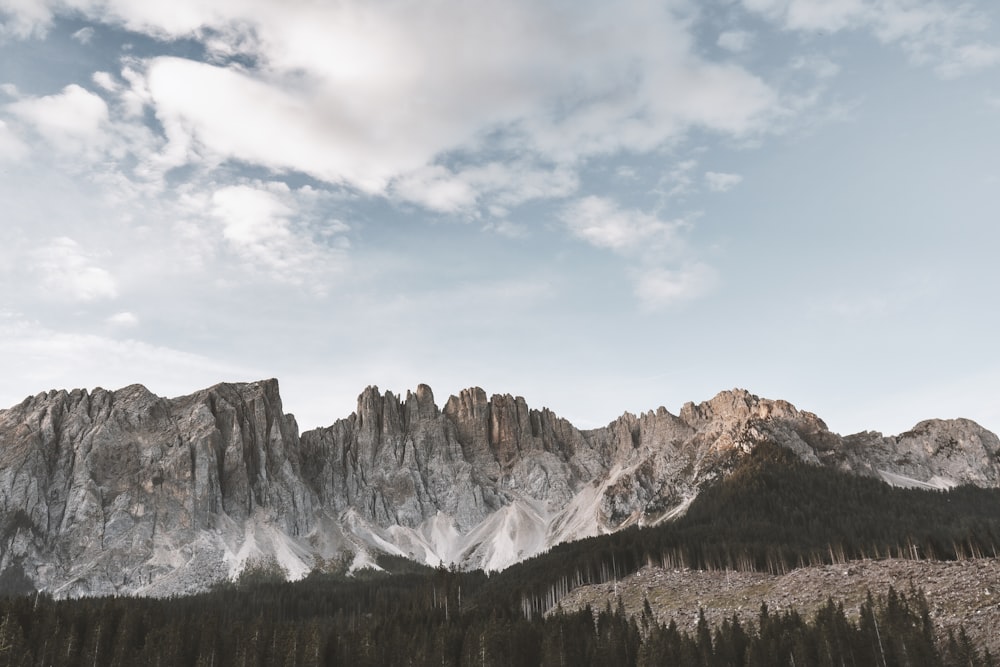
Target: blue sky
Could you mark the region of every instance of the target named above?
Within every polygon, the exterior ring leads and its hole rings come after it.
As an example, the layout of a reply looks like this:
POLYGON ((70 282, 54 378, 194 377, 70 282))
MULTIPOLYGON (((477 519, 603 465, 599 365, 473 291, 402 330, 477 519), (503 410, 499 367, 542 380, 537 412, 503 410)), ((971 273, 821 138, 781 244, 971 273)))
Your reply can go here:
POLYGON ((923 418, 965 416, 1000 430, 997 287, 1000 283, 1000 6, 925 0, 743 0, 632 2, 279 2, 272 0, 0 0, 0 406, 46 389, 144 384, 161 395, 179 395, 222 381, 280 378, 285 406, 308 429, 351 413, 358 392, 370 383, 402 394, 424 381, 436 390, 439 403, 466 386, 522 395, 586 428, 603 425, 623 412, 679 407, 736 386, 816 412, 836 431, 902 432, 923 418))

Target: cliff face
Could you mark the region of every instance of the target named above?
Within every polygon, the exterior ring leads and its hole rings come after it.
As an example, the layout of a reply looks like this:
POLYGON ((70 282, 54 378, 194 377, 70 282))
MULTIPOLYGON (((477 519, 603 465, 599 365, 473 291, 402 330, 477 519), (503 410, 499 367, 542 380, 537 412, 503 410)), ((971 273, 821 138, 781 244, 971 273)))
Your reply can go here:
POLYGON ((198 540, 230 523, 243 523, 262 510, 275 527, 292 536, 309 533, 315 520, 315 495, 300 482, 299 439, 294 419, 283 414, 276 381, 240 385, 221 385, 181 398, 167 401, 136 385, 113 392, 103 390, 41 393, 0 414, 0 511, 6 523, 1 566, 33 564, 29 577, 60 595, 137 590, 181 567, 204 573, 206 583, 228 573, 223 543, 205 555, 195 547, 198 540))
POLYGON ((356 412, 329 427, 299 434, 293 417, 284 414, 276 380, 245 384, 223 384, 175 400, 157 397, 138 384, 115 391, 53 391, 32 397, 0 414, 0 581, 24 581, 58 595, 110 593, 169 594, 196 590, 238 572, 250 559, 274 558, 293 576, 301 576, 322 559, 352 552, 355 566, 365 565, 378 550, 430 562, 499 569, 565 540, 666 520, 684 510, 703 484, 722 474, 761 440, 776 441, 810 462, 879 477, 893 484, 941 488, 960 483, 1000 485, 1000 440, 971 421, 925 421, 896 438, 867 432, 844 438, 830 432, 819 418, 782 401, 770 401, 736 389, 699 404, 687 403, 676 417, 662 408, 637 416, 626 414, 600 430, 581 431, 547 410, 529 409, 523 398, 466 389, 439 406, 425 384, 402 397, 370 387, 359 396, 356 412))

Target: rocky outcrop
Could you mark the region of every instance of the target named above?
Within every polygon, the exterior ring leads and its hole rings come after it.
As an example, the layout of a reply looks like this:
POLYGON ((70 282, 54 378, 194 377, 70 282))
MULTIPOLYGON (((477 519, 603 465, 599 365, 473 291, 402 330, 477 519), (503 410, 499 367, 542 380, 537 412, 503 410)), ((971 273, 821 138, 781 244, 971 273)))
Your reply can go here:
POLYGON ((831 433, 816 415, 739 390, 726 391, 703 403, 684 405, 677 416, 662 408, 639 415, 626 414, 605 427, 582 432, 547 409, 531 409, 523 398, 467 388, 438 406, 430 388, 423 384, 402 397, 370 386, 359 396, 355 413, 327 427, 299 434, 294 418, 284 413, 276 380, 220 385, 183 397, 165 400, 136 384, 116 391, 54 391, 34 396, 0 414, 0 574, 0 581, 24 581, 60 596, 93 593, 168 594, 196 590, 239 571, 249 559, 273 558, 294 577, 346 551, 354 554, 354 566, 367 565, 378 551, 464 567, 501 568, 561 541, 669 519, 684 510, 703 485, 725 473, 760 441, 776 441, 809 462, 878 477, 895 484, 941 488, 961 483, 1000 486, 1000 442, 994 434, 967 420, 921 422, 911 431, 892 438, 869 432, 844 437, 831 433))
MULTIPOLYGON (((300 455, 297 428, 293 419, 283 414, 276 380, 243 385, 222 385, 175 400, 160 399, 138 384, 113 392, 100 389, 51 392, 31 397, 14 408, 0 412, 0 513, 17 528, 4 531, 0 567, 34 565, 28 577, 59 594, 108 593, 137 590, 182 564, 193 565, 200 555, 192 547, 204 533, 220 530, 224 522, 244 522, 263 508, 269 521, 291 536, 310 531, 314 518, 315 496, 299 481, 300 455)), ((227 573, 221 544, 205 577, 209 581, 227 573)))

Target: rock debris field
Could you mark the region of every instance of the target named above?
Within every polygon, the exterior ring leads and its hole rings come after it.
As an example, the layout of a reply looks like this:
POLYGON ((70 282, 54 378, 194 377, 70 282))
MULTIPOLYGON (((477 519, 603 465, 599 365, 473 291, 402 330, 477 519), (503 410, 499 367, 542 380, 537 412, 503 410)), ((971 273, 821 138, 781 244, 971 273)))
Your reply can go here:
POLYGON ((658 621, 667 624, 673 618, 680 629, 691 631, 696 625, 700 608, 711 626, 736 613, 743 621, 756 621, 763 602, 773 614, 794 609, 808 619, 831 598, 837 603, 842 602, 848 617, 855 621, 869 589, 875 597, 887 594, 890 586, 908 596, 912 590, 923 589, 933 619, 942 638, 950 628, 957 633, 961 625, 978 646, 987 647, 994 656, 1000 652, 1000 568, 1000 559, 986 558, 960 561, 869 560, 833 565, 800 568, 783 575, 754 572, 677 570, 648 567, 619 581, 577 588, 561 600, 561 607, 570 612, 590 604, 594 610, 602 609, 609 601, 613 608, 620 597, 627 612, 638 616, 642 612, 644 598, 648 599, 658 621))

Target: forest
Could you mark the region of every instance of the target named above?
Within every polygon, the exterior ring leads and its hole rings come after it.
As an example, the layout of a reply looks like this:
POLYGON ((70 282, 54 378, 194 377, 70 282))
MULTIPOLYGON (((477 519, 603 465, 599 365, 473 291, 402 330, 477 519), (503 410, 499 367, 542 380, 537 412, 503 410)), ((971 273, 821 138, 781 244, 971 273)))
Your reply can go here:
POLYGON ((650 563, 674 568, 755 569, 780 573, 801 565, 883 557, 951 559, 993 555, 1000 538, 1000 492, 969 487, 943 492, 893 488, 881 482, 804 464, 782 448, 764 443, 722 480, 704 489, 683 518, 653 528, 635 529, 563 545, 499 573, 463 572, 423 566, 401 558, 380 557, 380 568, 350 574, 321 567, 301 581, 288 582, 266 564, 202 594, 165 599, 115 597, 56 600, 41 592, 0 597, 0 665, 531 665, 990 665, 994 659, 960 630, 940 638, 920 589, 873 591, 859 609, 846 609, 832 601, 809 618, 790 610, 772 614, 765 606, 750 617, 733 617, 713 628, 702 617, 693 628, 659 623, 648 601, 641 616, 630 616, 612 600, 603 608, 563 612, 558 600, 575 586, 627 575, 650 563))

